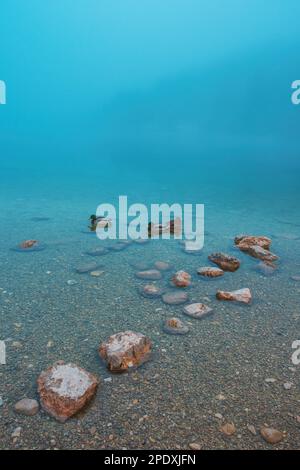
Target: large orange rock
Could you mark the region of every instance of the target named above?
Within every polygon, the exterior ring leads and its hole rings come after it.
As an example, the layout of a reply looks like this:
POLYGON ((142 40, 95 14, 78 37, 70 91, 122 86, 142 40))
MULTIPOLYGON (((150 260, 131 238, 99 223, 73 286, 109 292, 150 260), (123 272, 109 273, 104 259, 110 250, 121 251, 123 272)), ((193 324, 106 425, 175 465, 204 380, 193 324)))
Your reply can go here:
POLYGON ((216 264, 224 271, 228 271, 233 272, 237 270, 240 266, 240 261, 236 258, 232 256, 222 253, 214 253, 209 256, 208 257, 209 260, 216 264))
POLYGON ((74 364, 70 363, 65 364, 63 361, 59 361, 40 374, 37 382, 41 405, 48 413, 59 421, 64 422, 84 407, 91 399, 95 393, 99 382, 97 377, 78 366, 74 364))
POLYGON ((106 361, 108 369, 114 372, 120 372, 125 371, 130 368, 137 367, 149 359, 151 353, 152 343, 149 338, 142 334, 129 331, 124 331, 110 336, 107 341, 104 342, 100 345, 99 350, 100 357, 106 361))
POLYGON ((191 278, 190 274, 182 270, 181 270, 177 272, 176 272, 172 278, 172 281, 175 286, 180 287, 188 287, 191 283, 191 278))

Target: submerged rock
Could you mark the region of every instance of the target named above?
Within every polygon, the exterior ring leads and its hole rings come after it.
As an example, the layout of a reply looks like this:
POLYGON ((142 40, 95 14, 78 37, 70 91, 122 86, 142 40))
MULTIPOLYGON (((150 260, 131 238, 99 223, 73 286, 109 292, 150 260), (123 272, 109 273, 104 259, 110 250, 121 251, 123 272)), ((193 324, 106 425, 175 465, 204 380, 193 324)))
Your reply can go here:
POLYGON ((12 248, 12 250, 21 252, 25 252, 40 251, 44 249, 45 249, 45 244, 44 244, 37 240, 33 239, 29 239, 29 240, 22 241, 21 243, 14 248, 12 248))
POLYGON ((32 416, 38 413, 39 409, 39 405, 37 401, 33 399, 24 398, 16 403, 14 407, 15 412, 19 414, 22 414, 28 416, 32 416))
POLYGON ((263 248, 264 249, 269 250, 271 245, 271 239, 265 236, 240 235, 240 236, 235 237, 234 241, 237 246, 243 251, 247 251, 247 249, 251 246, 259 246, 263 248))
POLYGON ((85 254, 96 257, 97 256, 101 256, 105 255, 109 253, 109 250, 107 248, 103 247, 98 247, 98 248, 90 250, 88 250, 85 254))
POLYGON ((130 331, 125 331, 113 335, 108 338, 108 340, 102 343, 99 348, 99 355, 106 363, 109 370, 113 372, 122 372, 134 367, 138 367, 149 359, 151 354, 152 344, 151 340, 143 334, 130 331))
POLYGON ((164 303, 171 305, 176 305, 186 303, 184 302, 188 301, 188 295, 186 292, 180 291, 169 291, 171 292, 166 292, 162 297, 164 303))
POLYGON ((291 278, 291 280, 298 282, 300 282, 300 275, 292 275, 291 278))
POLYGON ((20 248, 25 249, 31 248, 38 245, 39 244, 38 240, 33 240, 34 239, 30 240, 26 240, 20 243, 20 248))
POLYGON ((223 276, 224 272, 221 268, 207 267, 197 268, 197 273, 202 276, 208 278, 214 278, 218 277, 223 276))
POLYGON ((200 319, 212 313, 213 309, 202 303, 194 303, 188 305, 183 308, 183 312, 187 315, 193 318, 200 319))
POLYGON ((61 422, 64 422, 84 407, 91 399, 95 393, 99 382, 95 376, 75 364, 70 363, 66 364, 61 360, 40 374, 38 381, 38 390, 42 407, 52 416, 61 422))
POLYGON ((88 263, 84 263, 80 265, 76 268, 76 272, 79 273, 86 273, 97 270, 97 268, 100 266, 96 263, 94 262, 90 262, 88 263))
POLYGON ((217 292, 216 296, 218 300, 234 301, 248 304, 251 303, 252 297, 252 296, 251 292, 249 288, 243 288, 238 290, 230 292, 222 291, 221 290, 217 292))
POLYGON ((240 261, 236 258, 235 257, 219 252, 221 253, 214 253, 209 256, 208 257, 209 260, 216 264, 224 271, 228 271, 233 272, 237 270, 240 266, 240 261))
POLYGON ((190 286, 191 282, 191 275, 188 273, 182 270, 176 272, 172 279, 173 284, 177 287, 186 287, 190 286))
POLYGON ((90 272, 90 276, 95 277, 99 277, 101 276, 106 272, 102 270, 103 271, 98 270, 96 271, 92 271, 90 272))
POLYGON ((110 245, 109 250, 114 251, 121 251, 125 249, 129 246, 127 243, 120 242, 110 245))
POLYGON ((184 322, 177 318, 173 317, 166 320, 163 328, 166 333, 171 334, 177 335, 182 335, 188 333, 189 329, 187 325, 184 322))
POLYGON ((283 440, 284 436, 282 432, 276 429, 267 427, 262 427, 260 431, 261 435, 265 441, 271 444, 276 444, 283 440))
POLYGON ((225 423, 220 429, 222 433, 229 437, 235 434, 236 430, 235 425, 232 423, 225 423))
POLYGON ((157 261, 154 263, 154 267, 160 271, 166 271, 171 269, 171 267, 169 263, 161 261, 157 261))
POLYGON ((276 270, 276 266, 271 263, 268 263, 268 264, 262 261, 260 261, 255 267, 254 269, 258 272, 265 276, 270 276, 274 274, 276 270))
POLYGON ((257 258, 265 262, 266 263, 271 263, 279 259, 278 256, 274 254, 268 250, 265 249, 260 246, 256 245, 252 245, 244 249, 244 247, 238 247, 243 251, 244 251, 251 256, 255 258, 257 258))
POLYGON ((153 280, 158 280, 162 278, 162 275, 160 271, 155 269, 150 269, 148 270, 143 271, 139 271, 136 273, 136 277, 140 278, 138 279, 153 280))
POLYGON ((143 296, 149 298, 155 298, 161 296, 163 292, 163 290, 154 284, 147 284, 143 287, 142 287, 141 291, 140 291, 143 296))

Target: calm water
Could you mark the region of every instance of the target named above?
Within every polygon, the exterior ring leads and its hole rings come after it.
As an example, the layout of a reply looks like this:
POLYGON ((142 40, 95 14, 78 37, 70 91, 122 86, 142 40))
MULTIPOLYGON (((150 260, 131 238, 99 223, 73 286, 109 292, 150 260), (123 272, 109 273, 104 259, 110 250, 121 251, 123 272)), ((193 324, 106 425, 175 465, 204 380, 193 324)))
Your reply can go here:
MULTIPOLYGON (((8 93, 7 104, 0 107, 0 339, 6 342, 7 364, 0 367, 0 448, 107 448, 186 449, 195 441, 205 448, 261 449, 270 447, 259 434, 260 427, 266 424, 286 433, 278 448, 299 448, 299 367, 292 364, 292 343, 299 338, 300 315, 299 304, 300 283, 290 277, 300 276, 299 145, 300 108, 290 103, 290 83, 299 77, 297 3, 290 9, 263 7, 255 0, 247 13, 233 1, 228 2, 228 13, 199 2, 153 2, 151 7, 125 0, 117 14, 107 2, 90 1, 90 11, 79 1, 76 9, 67 1, 36 6, 32 17, 18 0, 18 14, 11 24, 12 30, 0 25, 7 49, 1 59, 0 79, 6 79, 8 93), (85 252, 104 243, 86 232, 89 217, 101 202, 117 204, 119 195, 127 195, 130 203, 205 203, 205 246, 199 255, 186 255, 178 241, 151 241, 144 245, 135 244, 94 259, 85 252), (36 381, 41 371, 58 360, 72 361, 99 376, 101 383, 93 402, 86 409, 62 425, 41 410, 35 417, 15 415, 14 404, 23 397, 38 399, 36 381), (159 299, 145 299, 138 291, 146 283, 135 276, 137 262, 151 268, 158 259, 173 265, 156 284, 169 290, 171 273, 183 268, 192 275, 193 284, 188 290, 190 302, 203 302, 214 308, 214 314, 200 321, 184 316, 181 306, 168 306, 159 299), (99 344, 114 333, 130 329, 143 333, 153 340, 152 360, 128 374, 110 375, 97 354, 99 344), (264 276, 257 268, 258 262, 234 248, 234 236, 243 233, 272 237, 272 249, 280 258, 273 276, 264 276), (206 257, 216 250, 239 256, 241 268, 217 280, 202 281, 196 269, 210 264, 206 257), (232 290, 249 286, 254 300, 250 307, 215 300, 217 289, 232 290), (163 321, 173 315, 185 321, 190 329, 186 336, 168 336, 162 329, 163 321), (45 250, 26 254, 10 250, 25 239, 37 239, 45 244, 45 250), (103 274, 99 277, 75 272, 80 263, 96 261, 103 274), (237 432, 229 438, 220 431, 221 424, 234 423, 237 432), (22 427, 20 437, 14 440, 11 435, 18 426, 22 427), (277 36, 279 24, 283 35, 279 43, 277 36), (255 426, 256 436, 249 431, 249 426, 255 426), (237 16, 242 27, 235 28, 237 16), (18 41, 12 31, 18 31, 18 41)), ((3 18, 12 13, 7 5, 3 18)))

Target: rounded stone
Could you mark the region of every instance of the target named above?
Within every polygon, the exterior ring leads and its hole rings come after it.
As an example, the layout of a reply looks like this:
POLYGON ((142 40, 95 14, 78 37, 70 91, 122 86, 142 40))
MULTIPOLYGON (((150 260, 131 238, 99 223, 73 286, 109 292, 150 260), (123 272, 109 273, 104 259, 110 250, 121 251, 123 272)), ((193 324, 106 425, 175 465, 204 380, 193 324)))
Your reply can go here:
POLYGON ((154 284, 146 284, 146 285, 142 287, 140 291, 143 296, 149 298, 154 298, 159 297, 161 296, 163 292, 161 288, 160 288, 154 284))
POLYGON ((28 416, 32 416, 38 413, 39 409, 39 405, 37 401, 38 400, 25 398, 16 403, 14 406, 14 409, 16 413, 21 414, 28 416))
POLYGON ((204 317, 205 317, 213 312, 213 309, 202 303, 195 303, 187 305, 183 308, 183 312, 188 316, 196 319, 200 319, 204 317))
POLYGON ((189 298, 187 293, 182 291, 169 291, 171 292, 166 292, 162 297, 163 302, 170 305, 177 305, 182 304, 188 301, 188 297, 189 298))
POLYGON ((100 266, 96 263, 94 262, 90 262, 88 263, 84 263, 80 265, 76 268, 76 272, 81 274, 82 273, 86 273, 97 270, 97 268, 100 266))
POLYGON ((183 288, 190 286, 191 282, 191 275, 188 273, 182 270, 178 271, 177 271, 172 278, 172 283, 177 287, 185 287, 183 288))
POLYGON ((271 444, 276 444, 283 440, 284 436, 282 432, 276 429, 267 427, 262 427, 260 431, 261 435, 265 441, 271 444))
POLYGON ((222 269, 213 267, 202 267, 197 269, 197 273, 201 276, 207 278, 215 278, 220 277, 224 275, 224 271, 222 269))
POLYGON ((105 255, 109 253, 109 250, 107 248, 103 247, 97 247, 99 248, 89 250, 84 254, 86 254, 90 256, 96 257, 97 256, 101 256, 105 255))
POLYGON ((174 318, 168 318, 164 323, 163 329, 166 333, 176 335, 183 335, 188 333, 189 329, 189 328, 184 322, 177 318, 173 317, 174 318))
POLYGON ((171 265, 169 263, 162 261, 157 261, 154 263, 154 267, 159 270, 162 271, 166 271, 171 269, 171 265))
POLYGON ((162 278, 162 275, 160 271, 155 269, 151 269, 143 271, 139 271, 136 273, 136 277, 140 279, 151 280, 158 280, 162 278))

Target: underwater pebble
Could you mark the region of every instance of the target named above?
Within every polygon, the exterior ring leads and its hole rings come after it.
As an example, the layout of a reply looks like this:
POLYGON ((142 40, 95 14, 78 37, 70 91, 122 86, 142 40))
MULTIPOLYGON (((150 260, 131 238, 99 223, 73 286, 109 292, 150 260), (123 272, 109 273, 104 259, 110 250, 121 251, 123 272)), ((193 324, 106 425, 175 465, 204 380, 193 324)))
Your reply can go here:
POLYGON ((213 312, 213 309, 209 307, 202 303, 194 303, 188 305, 183 308, 183 312, 188 316, 192 318, 199 319, 205 317, 213 312))
POLYGON ((188 301, 188 295, 186 292, 178 291, 172 291, 165 293, 162 297, 164 303, 171 305, 176 305, 184 303, 187 301, 188 301))
POLYGON ((275 444, 280 442, 284 437, 283 433, 282 432, 277 430, 277 429, 266 427, 262 427, 260 431, 261 435, 265 441, 271 444, 275 444))
POLYGON ((220 429, 221 432, 227 436, 232 436, 236 431, 235 425, 231 423, 225 423, 220 429))
POLYGON ((75 280, 68 280, 67 283, 70 287, 71 286, 77 284, 77 281, 75 280))
POLYGON ((22 429, 21 427, 16 427, 11 435, 12 438, 14 439, 20 437, 22 429))
POLYGON ((174 317, 166 320, 163 327, 164 331, 169 334, 180 335, 182 335, 188 333, 189 329, 187 325, 179 319, 174 317))
POLYGON ((152 269, 150 270, 140 271, 136 272, 136 277, 141 279, 150 280, 158 280, 162 278, 162 275, 160 271, 158 270, 152 269))
POLYGON ((251 434, 255 436, 256 434, 257 436, 257 433, 255 427, 252 425, 248 425, 247 423, 247 428, 251 434))
POLYGON ((24 398, 16 403, 14 407, 15 412, 19 414, 22 414, 28 416, 32 416, 38 413, 39 409, 39 405, 37 401, 33 399, 24 398))
POLYGON ((201 450, 201 445, 197 443, 190 443, 189 446, 190 449, 193 450, 201 450))

